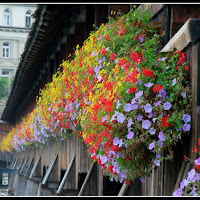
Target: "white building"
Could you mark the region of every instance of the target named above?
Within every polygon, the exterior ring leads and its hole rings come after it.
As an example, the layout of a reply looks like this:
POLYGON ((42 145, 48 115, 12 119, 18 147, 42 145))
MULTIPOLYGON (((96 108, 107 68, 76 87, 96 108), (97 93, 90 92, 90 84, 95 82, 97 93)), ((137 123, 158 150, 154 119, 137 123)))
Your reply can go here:
MULTIPOLYGON (((20 59, 22 53, 23 53, 28 34, 34 19, 31 15, 35 12, 37 5, 37 4, 0 4, 0 77, 7 77, 11 88, 11 82, 14 78, 20 59)), ((0 99, 0 117, 5 106, 6 99, 0 99)))
POLYGON ((37 6, 37 4, 0 4, 0 77, 8 77, 8 78, 10 82, 13 78, 17 69, 20 57, 24 49, 25 43, 32 24, 33 22, 33 17, 31 16, 34 12, 37 6))

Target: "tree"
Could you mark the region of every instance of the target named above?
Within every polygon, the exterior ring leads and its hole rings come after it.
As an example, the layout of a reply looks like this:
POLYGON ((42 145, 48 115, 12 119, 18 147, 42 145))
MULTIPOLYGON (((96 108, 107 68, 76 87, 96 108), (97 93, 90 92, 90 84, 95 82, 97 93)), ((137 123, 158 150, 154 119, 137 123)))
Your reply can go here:
POLYGON ((8 91, 9 87, 9 83, 8 78, 4 77, 1 77, 0 82, 0 99, 8 97, 9 92, 8 91))

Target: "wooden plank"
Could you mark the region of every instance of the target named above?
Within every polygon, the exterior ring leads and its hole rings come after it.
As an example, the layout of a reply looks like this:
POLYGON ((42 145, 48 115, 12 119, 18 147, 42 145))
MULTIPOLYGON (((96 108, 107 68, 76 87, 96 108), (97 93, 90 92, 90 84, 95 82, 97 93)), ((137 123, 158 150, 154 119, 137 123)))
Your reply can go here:
POLYGON ((85 188, 86 188, 86 186, 90 176, 95 163, 93 162, 91 165, 89 170, 83 183, 79 192, 78 196, 82 196, 85 188))
POLYGON ((55 163, 58 156, 58 153, 56 153, 56 154, 52 160, 50 164, 44 177, 42 181, 43 186, 46 182, 53 168, 55 163))
POLYGON ((36 161, 31 172, 29 176, 29 180, 30 179, 32 178, 35 171, 38 165, 41 158, 41 155, 36 161))
POLYGON ((130 185, 125 184, 125 182, 124 182, 118 194, 118 196, 125 196, 127 190, 129 186, 130 185))
POLYGON ((19 170, 19 174, 22 174, 24 168, 28 160, 28 156, 24 163, 20 171, 19 170))
POLYGON ((26 172, 25 172, 24 176, 27 176, 29 174, 29 170, 30 171, 34 161, 34 157, 32 157, 31 161, 28 167, 26 172))
POLYGON ((14 169, 17 163, 18 159, 16 157, 16 160, 11 169, 14 169))
POLYGON ((75 161, 75 155, 74 155, 66 171, 62 180, 56 193, 59 194, 60 194, 60 192, 64 185, 66 181, 71 169, 73 164, 75 161))
POLYGON ((17 173, 18 173, 23 163, 24 159, 25 158, 22 158, 20 163, 19 164, 18 168, 17 169, 17 173))

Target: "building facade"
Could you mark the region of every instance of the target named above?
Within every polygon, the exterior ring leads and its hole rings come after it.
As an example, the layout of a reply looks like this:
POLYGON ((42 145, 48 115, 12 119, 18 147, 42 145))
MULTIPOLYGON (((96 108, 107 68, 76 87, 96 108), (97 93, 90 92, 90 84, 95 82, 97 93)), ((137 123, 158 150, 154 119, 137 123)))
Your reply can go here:
MULTIPOLYGON (((32 15, 37 7, 37 4, 0 4, 0 78, 4 77, 8 78, 9 88, 11 87, 13 78, 14 78, 16 71, 18 65, 20 60, 20 57, 24 49, 24 46, 27 39, 27 36, 31 28, 32 22, 33 24, 33 19, 32 15)), ((0 116, 4 107, 6 99, 2 99, 0 102, 0 116)))

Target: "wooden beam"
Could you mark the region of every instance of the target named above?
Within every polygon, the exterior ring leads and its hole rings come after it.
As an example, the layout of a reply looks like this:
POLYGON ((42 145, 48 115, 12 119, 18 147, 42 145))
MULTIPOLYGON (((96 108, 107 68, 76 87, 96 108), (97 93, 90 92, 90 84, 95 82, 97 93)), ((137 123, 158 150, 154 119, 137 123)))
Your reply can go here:
POLYGON ((75 155, 74 155, 66 171, 62 180, 56 193, 59 194, 65 183, 69 174, 73 164, 75 161, 75 155))
POLYGON ((24 176, 28 176, 32 166, 33 166, 34 157, 32 157, 31 161, 24 175, 24 176))
POLYGON ((92 163, 89 170, 83 183, 79 192, 78 196, 82 196, 86 187, 87 184, 92 171, 95 163, 93 161, 92 163))
POLYGON ((35 163, 31 172, 29 176, 29 180, 30 179, 33 177, 33 173, 34 174, 37 167, 40 161, 41 157, 40 155, 39 157, 35 163))
POLYGON ((25 158, 22 158, 20 163, 17 169, 17 174, 19 171, 21 166, 22 166, 24 159, 25 158))
POLYGON ((28 156, 24 163, 20 171, 19 170, 19 174, 22 174, 24 168, 28 160, 28 156))
POLYGON ((50 174, 57 159, 58 155, 58 153, 56 153, 56 154, 52 160, 48 168, 46 173, 45 174, 44 179, 43 177, 42 184, 44 185, 49 177, 50 174))
POLYGON ((124 182, 119 192, 118 196, 125 196, 125 194, 127 190, 129 185, 125 184, 125 182, 124 182))

